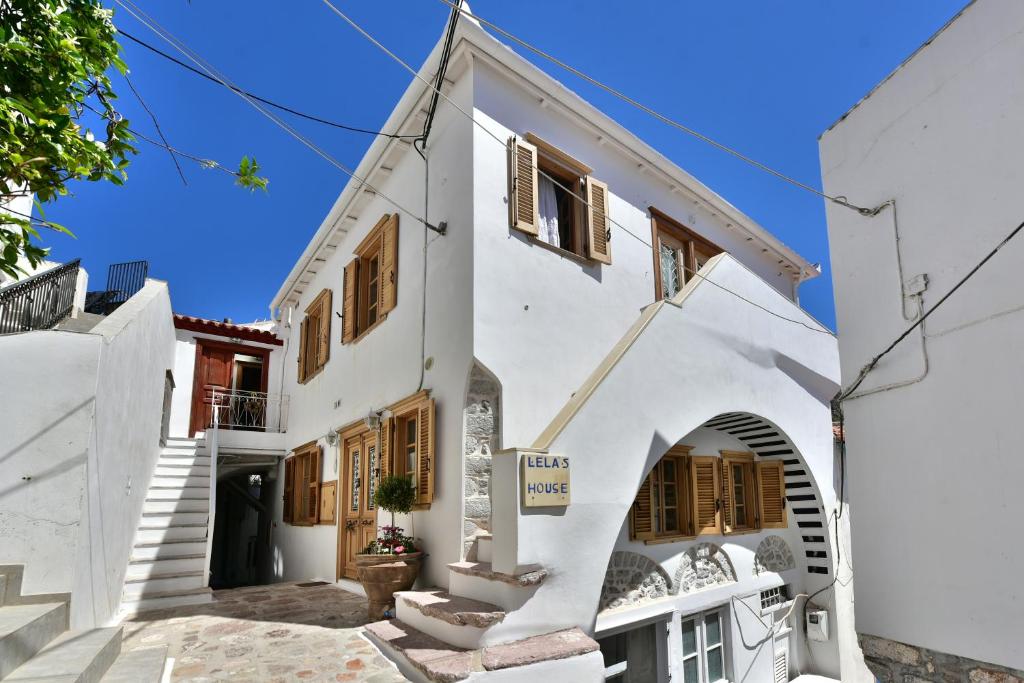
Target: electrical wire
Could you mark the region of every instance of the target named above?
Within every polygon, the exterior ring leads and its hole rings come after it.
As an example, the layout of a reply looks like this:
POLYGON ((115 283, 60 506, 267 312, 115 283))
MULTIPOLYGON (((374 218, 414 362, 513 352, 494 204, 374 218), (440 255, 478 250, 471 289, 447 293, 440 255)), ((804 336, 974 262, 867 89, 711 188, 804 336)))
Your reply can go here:
MULTIPOLYGON (((402 135, 358 127, 340 123, 305 113, 262 97, 246 90, 230 86, 234 90, 238 91, 253 99, 290 114, 315 122, 347 131, 387 137, 395 139, 409 139, 418 137, 417 134, 402 135)), ((200 70, 195 68, 118 27, 118 33, 135 43, 195 74, 212 82, 223 85, 221 81, 200 70)))
POLYGON ((32 215, 23 213, 8 207, 2 207, 0 210, 0 219, 6 213, 14 214, 30 221, 31 222, 63 232, 68 231, 64 227, 46 220, 33 217, 32 215))
MULTIPOLYGON (((360 34, 390 57, 407 71, 451 105, 464 116, 486 133, 503 147, 507 149, 507 142, 504 141, 453 100, 440 89, 429 82, 414 68, 383 44, 337 7, 329 0, 321 0, 325 5, 360 34)), ((720 289, 784 321, 800 325, 812 331, 832 335, 830 331, 808 325, 802 321, 791 319, 774 312, 711 280, 690 268, 685 269, 693 275, 713 284, 720 289)), ((534 165, 533 169, 588 208, 594 209, 589 201, 578 193, 566 186, 563 182, 534 165)), ((605 213, 606 220, 653 250, 653 245, 605 213)))
POLYGON ((141 23, 167 42, 223 85, 237 94, 245 101, 308 148, 333 165, 351 178, 359 182, 362 187, 381 197, 397 209, 426 226, 436 230, 426 219, 417 215, 358 175, 327 152, 272 113, 262 107, 239 88, 231 84, 226 77, 198 55, 130 0, 113 0, 141 23))
POLYGON ((638 109, 648 114, 664 123, 700 140, 788 183, 839 205, 856 211, 864 215, 869 215, 877 210, 858 206, 851 203, 844 196, 832 196, 805 183, 795 179, 760 162, 683 124, 668 117, 557 58, 493 23, 456 5, 452 0, 438 0, 442 3, 457 10, 471 19, 485 25, 528 50, 638 109))

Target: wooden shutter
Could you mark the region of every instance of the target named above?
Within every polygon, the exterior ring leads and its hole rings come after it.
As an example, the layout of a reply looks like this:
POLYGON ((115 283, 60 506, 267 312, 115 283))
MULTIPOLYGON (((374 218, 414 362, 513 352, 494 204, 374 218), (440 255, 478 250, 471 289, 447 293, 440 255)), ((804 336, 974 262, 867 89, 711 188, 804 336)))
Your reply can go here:
POLYGON ((321 368, 326 365, 330 354, 330 340, 331 318, 333 312, 332 301, 332 290, 326 288, 320 296, 319 316, 319 328, 317 352, 316 367, 321 368))
POLYGON ((785 528, 787 524, 785 505, 785 490, 783 462, 758 462, 756 468, 757 477, 758 505, 760 524, 762 528, 785 528))
POLYGON ((430 504, 433 498, 435 458, 435 439, 434 428, 435 408, 434 399, 427 399, 422 402, 417 411, 417 427, 418 431, 416 480, 417 486, 417 505, 430 504))
POLYGON ((389 417, 382 420, 379 433, 379 448, 378 452, 379 476, 381 480, 390 475, 392 468, 392 451, 393 437, 394 419, 389 417))
POLYGON ((396 307, 397 301, 397 254, 399 213, 391 214, 387 222, 383 227, 380 268, 380 285, 378 289, 380 296, 378 310, 381 317, 396 307))
POLYGON ((290 457, 285 459, 284 489, 283 502, 283 521, 287 523, 292 523, 293 519, 293 499, 294 473, 295 457, 290 457))
POLYGON ((732 531, 734 526, 733 514, 734 510, 733 491, 733 480, 731 462, 727 459, 722 459, 721 463, 722 473, 721 479, 722 493, 721 497, 723 510, 722 522, 723 524, 723 533, 728 533, 732 531))
POLYGON ((344 269, 344 279, 342 322, 342 343, 349 343, 356 337, 356 319, 359 259, 355 257, 344 269))
POLYGON ((631 510, 631 537, 635 540, 647 540, 655 538, 653 506, 653 471, 647 474, 638 491, 631 510))
POLYGON ((315 446, 307 453, 308 465, 308 499, 307 510, 305 511, 306 521, 310 524, 316 524, 319 520, 319 501, 320 479, 320 469, 322 457, 322 448, 319 446, 315 446))
POLYGON ((691 480, 693 488, 694 514, 695 534, 720 533, 720 500, 719 496, 720 488, 720 459, 713 456, 691 456, 691 480))
POLYGON ((589 205, 588 216, 588 258, 607 264, 611 264, 610 225, 608 214, 608 188, 606 184, 586 176, 586 198, 589 205))
POLYGON ((306 379, 306 370, 305 353, 307 345, 307 338, 308 318, 304 317, 300 324, 300 338, 298 358, 298 383, 304 383, 306 379))
POLYGON ((508 143, 509 171, 509 202, 511 227, 534 236, 538 235, 538 186, 537 153, 536 147, 512 135, 508 143))

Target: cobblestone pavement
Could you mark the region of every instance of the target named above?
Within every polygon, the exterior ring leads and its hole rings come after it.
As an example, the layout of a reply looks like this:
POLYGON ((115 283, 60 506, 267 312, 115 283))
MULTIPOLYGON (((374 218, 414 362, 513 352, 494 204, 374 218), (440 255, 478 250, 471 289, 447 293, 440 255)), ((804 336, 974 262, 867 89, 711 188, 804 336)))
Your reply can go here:
POLYGON ((393 665, 360 635, 362 625, 367 622, 365 599, 329 584, 302 588, 293 582, 263 586, 214 591, 214 602, 143 613, 124 623, 124 651, 167 644, 169 657, 174 657, 173 681, 359 681, 367 683, 395 683, 407 681, 393 665))

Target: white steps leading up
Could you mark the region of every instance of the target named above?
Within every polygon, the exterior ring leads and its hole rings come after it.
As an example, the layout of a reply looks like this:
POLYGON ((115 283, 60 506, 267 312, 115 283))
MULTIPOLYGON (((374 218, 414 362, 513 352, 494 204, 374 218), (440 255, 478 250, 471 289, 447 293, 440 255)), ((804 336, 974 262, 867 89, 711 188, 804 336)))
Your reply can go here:
POLYGON ((87 631, 67 631, 55 639, 30 660, 20 666, 4 680, 8 682, 29 682, 48 681, 64 683, 87 683, 98 682, 115 661, 120 653, 122 638, 122 628, 99 628, 87 631))
POLYGON ((67 629, 69 621, 69 613, 66 602, 29 605, 11 605, 0 607, 0 679, 4 679, 19 666, 30 659, 55 638, 67 629))
POLYGON ((486 562, 459 562, 449 564, 450 576, 449 591, 453 594, 496 604, 507 612, 519 609, 529 600, 546 577, 546 571, 538 566, 521 567, 517 574, 507 574, 493 570, 492 565, 486 562))
POLYGON ((122 653, 101 679, 101 683, 136 683, 140 681, 149 681, 156 682, 162 680, 164 670, 167 665, 167 657, 168 645, 145 647, 131 651, 122 653))
POLYGON ((211 459, 203 451, 202 440, 170 438, 162 450, 146 498, 125 580, 121 610, 122 617, 148 610, 208 602, 213 598, 206 584, 206 559, 210 513, 211 459))
POLYGON ((489 627, 502 621, 506 613, 495 605, 468 598, 451 595, 440 588, 421 591, 407 591, 395 593, 397 619, 420 631, 428 633, 452 645, 468 649, 480 648, 483 634, 489 627))

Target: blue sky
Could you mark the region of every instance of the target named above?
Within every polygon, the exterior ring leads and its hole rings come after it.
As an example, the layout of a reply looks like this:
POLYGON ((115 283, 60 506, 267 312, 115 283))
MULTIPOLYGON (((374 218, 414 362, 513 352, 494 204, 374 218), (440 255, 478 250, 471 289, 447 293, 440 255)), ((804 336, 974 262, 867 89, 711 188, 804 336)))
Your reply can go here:
MULTIPOLYGON (((608 3, 474 0, 471 10, 662 112, 799 180, 821 187, 816 137, 960 9, 966 0, 737 0, 733 2, 670 2, 650 0, 608 3)), ((104 286, 108 264, 147 258, 151 276, 169 280, 175 312, 241 321, 267 317, 269 302, 348 178, 282 131, 233 94, 125 40, 122 47, 133 80, 173 147, 234 167, 244 153, 256 156, 271 184, 267 194, 235 188, 229 176, 182 161, 189 186, 184 186, 166 152, 140 141, 125 187, 83 183, 47 210, 46 217, 68 225, 78 238, 45 234, 57 261, 81 257, 96 289, 104 286)), ((137 0, 147 12, 242 87, 296 109, 355 126, 378 128, 412 78, 317 1, 207 0, 160 2, 137 0)), ((835 327, 823 200, 791 186, 676 131, 546 63, 540 65, 744 211, 812 262, 822 262, 825 274, 801 287, 801 303, 813 316, 835 327)), ((442 32, 449 10, 437 0, 333 1, 404 58, 418 67, 442 32)), ((288 118, 289 122, 350 167, 355 167, 373 137, 288 118)), ((123 111, 137 129, 153 136, 153 124, 120 78, 114 78, 123 111)), ((170 53, 173 49, 119 8, 114 23, 170 53)))

